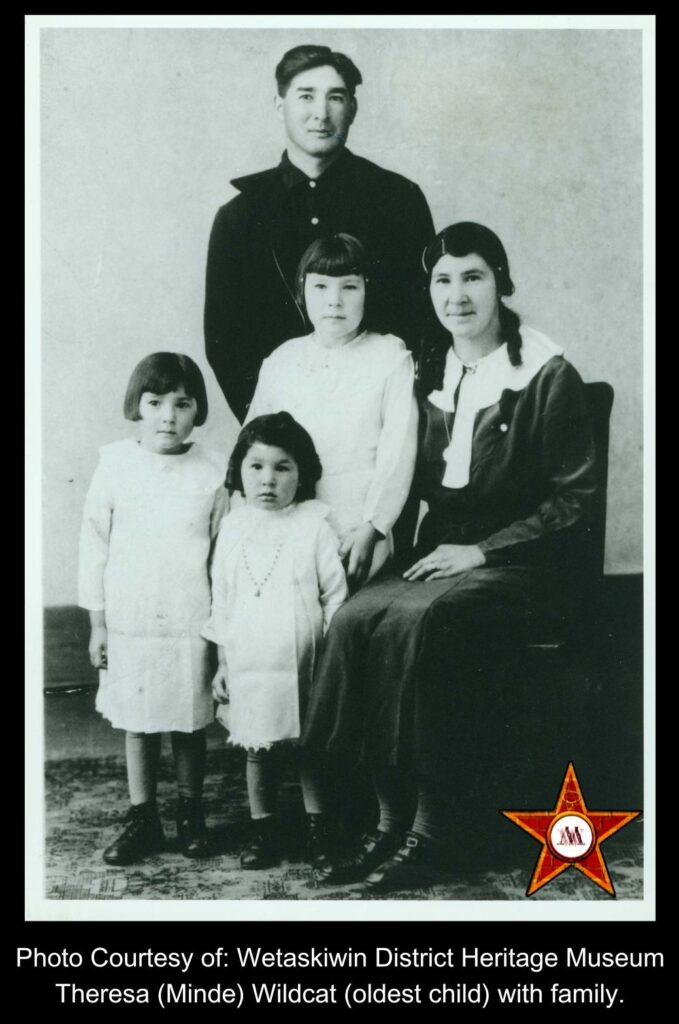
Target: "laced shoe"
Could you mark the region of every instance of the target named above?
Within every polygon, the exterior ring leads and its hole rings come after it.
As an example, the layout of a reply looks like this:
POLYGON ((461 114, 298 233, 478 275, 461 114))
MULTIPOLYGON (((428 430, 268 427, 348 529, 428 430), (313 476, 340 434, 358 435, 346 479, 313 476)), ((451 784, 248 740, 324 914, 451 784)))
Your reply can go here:
POLYGON ((165 844, 165 839, 155 802, 150 802, 131 806, 125 819, 127 823, 122 833, 103 852, 103 858, 106 863, 115 866, 128 865, 162 849, 165 844))

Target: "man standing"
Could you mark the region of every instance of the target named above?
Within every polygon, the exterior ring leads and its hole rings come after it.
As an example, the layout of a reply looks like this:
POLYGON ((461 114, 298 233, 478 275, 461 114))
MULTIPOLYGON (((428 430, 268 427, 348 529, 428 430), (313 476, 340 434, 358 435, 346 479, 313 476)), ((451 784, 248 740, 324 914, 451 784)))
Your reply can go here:
POLYGON ((276 68, 277 88, 276 109, 286 129, 287 149, 277 167, 231 181, 240 193, 217 212, 210 239, 206 275, 205 328, 206 355, 233 412, 242 422, 252 397, 262 360, 285 340, 308 332, 309 325, 296 297, 295 270, 304 251, 318 235, 340 231, 354 235, 364 243, 372 263, 372 288, 376 301, 373 320, 377 330, 402 337, 411 348, 417 333, 416 288, 421 253, 435 232, 429 209, 420 188, 405 178, 351 153, 344 145, 357 111, 355 92, 362 79, 359 70, 348 57, 325 46, 300 45, 287 52, 276 68))

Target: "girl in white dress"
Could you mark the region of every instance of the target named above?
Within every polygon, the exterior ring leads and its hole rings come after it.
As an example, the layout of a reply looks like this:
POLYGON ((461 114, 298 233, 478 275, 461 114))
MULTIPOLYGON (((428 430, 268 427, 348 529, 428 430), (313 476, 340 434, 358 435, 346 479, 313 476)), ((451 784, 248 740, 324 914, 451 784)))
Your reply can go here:
POLYGON ((193 858, 207 853, 207 839, 201 803, 205 755, 205 728, 213 719, 207 644, 199 633, 210 606, 208 563, 212 539, 229 501, 224 484, 226 457, 187 440, 194 427, 205 423, 208 402, 201 371, 188 356, 163 352, 145 357, 133 371, 124 400, 124 415, 139 424, 139 436, 104 445, 86 500, 80 542, 79 603, 91 612, 90 661, 100 672, 96 708, 116 727, 126 730, 126 759, 131 806, 125 831, 103 852, 105 862, 115 865, 129 864, 162 847, 164 838, 155 800, 162 731, 170 731, 179 789, 177 827, 182 853, 193 858))
POLYGON ((381 335, 370 331, 368 263, 363 245, 354 237, 342 233, 315 240, 303 255, 298 271, 298 298, 314 328, 313 334, 284 342, 263 362, 246 423, 254 417, 283 409, 291 413, 310 433, 324 469, 316 495, 330 507, 329 521, 341 539, 340 554, 346 566, 350 586, 355 589, 384 564, 393 550, 391 530, 406 502, 413 476, 417 444, 417 408, 413 392, 414 371, 412 358, 403 341, 391 335, 381 335))
MULTIPOLYGON (((310 435, 287 412, 258 417, 242 429, 230 461, 226 485, 244 496, 246 502, 234 508, 221 524, 212 570, 212 614, 202 633, 218 645, 219 668, 213 682, 213 694, 220 705, 218 717, 229 731, 231 742, 247 749, 246 776, 251 815, 254 824, 253 839, 241 856, 241 867, 249 869, 268 867, 279 859, 275 829, 275 806, 279 772, 277 745, 300 738, 300 724, 319 647, 333 615, 347 597, 346 579, 337 550, 337 539, 326 520, 328 508, 313 497, 322 469, 310 435)), ((302 763, 299 776, 309 825, 308 853, 312 861, 327 852, 327 832, 321 788, 316 767, 302 763)))

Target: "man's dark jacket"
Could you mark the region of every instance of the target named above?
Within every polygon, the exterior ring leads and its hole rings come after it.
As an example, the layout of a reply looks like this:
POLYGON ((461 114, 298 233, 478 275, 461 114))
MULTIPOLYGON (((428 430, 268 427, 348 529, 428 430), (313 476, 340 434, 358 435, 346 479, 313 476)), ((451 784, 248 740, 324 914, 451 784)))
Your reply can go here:
POLYGON ((295 272, 304 250, 319 235, 343 230, 364 242, 371 260, 370 317, 372 329, 402 337, 411 348, 416 340, 418 287, 422 282, 421 253, 435 233, 429 208, 418 185, 346 150, 318 179, 309 179, 284 156, 278 167, 231 181, 240 194, 219 209, 211 231, 206 272, 205 331, 206 354, 232 411, 242 421, 252 398, 262 360, 284 341, 308 332, 309 324, 295 297, 295 272))

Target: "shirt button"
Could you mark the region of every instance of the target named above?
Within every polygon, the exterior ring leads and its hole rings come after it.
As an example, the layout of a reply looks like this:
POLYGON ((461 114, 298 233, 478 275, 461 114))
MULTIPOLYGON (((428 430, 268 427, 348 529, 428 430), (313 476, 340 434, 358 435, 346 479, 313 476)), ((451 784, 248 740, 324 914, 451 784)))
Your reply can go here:
POLYGON ((319 218, 317 217, 312 217, 311 220, 311 224, 316 225, 319 223, 319 218))
POLYGON ((501 423, 499 427, 500 431, 504 433, 508 431, 508 424, 503 422, 504 423, 501 423))
POLYGON ((311 188, 315 188, 316 186, 316 181, 314 180, 310 180, 309 183, 309 187, 311 188))

